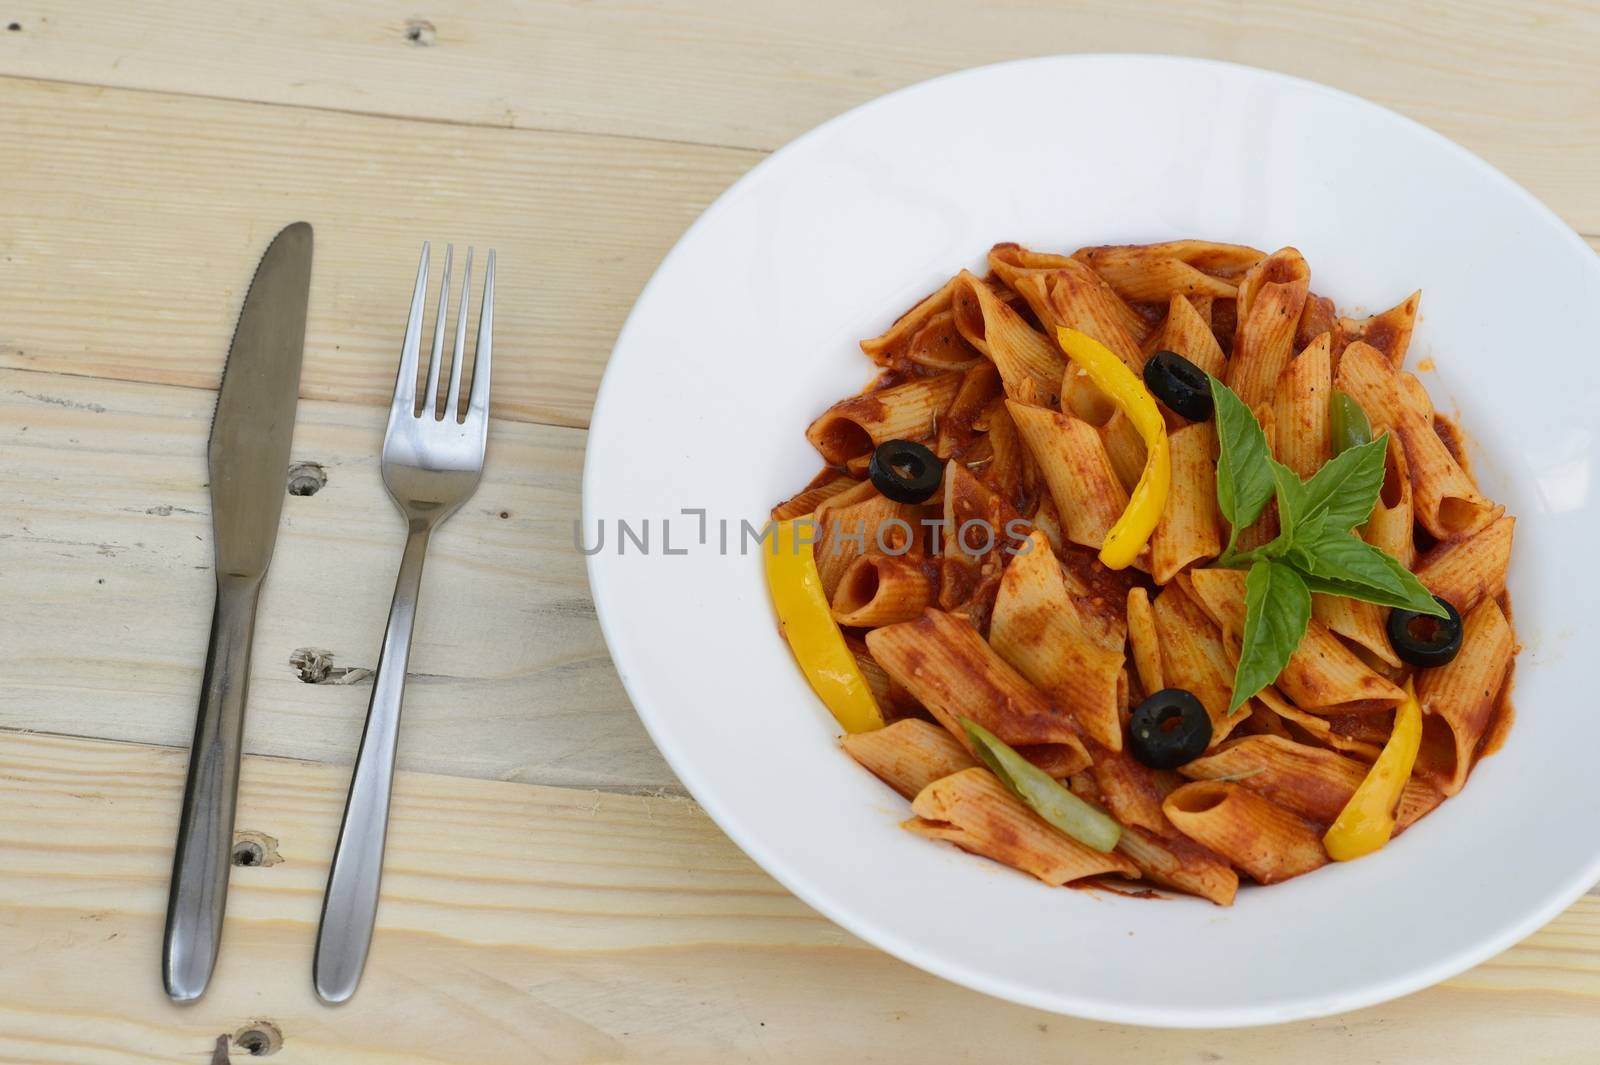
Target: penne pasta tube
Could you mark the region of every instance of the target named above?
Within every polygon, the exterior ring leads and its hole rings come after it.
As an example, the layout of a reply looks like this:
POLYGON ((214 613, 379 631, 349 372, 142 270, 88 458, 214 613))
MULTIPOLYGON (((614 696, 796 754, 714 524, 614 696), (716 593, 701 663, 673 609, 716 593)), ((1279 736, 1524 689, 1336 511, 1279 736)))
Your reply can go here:
POLYGON ((1068 540, 1097 550, 1103 545, 1106 535, 1128 504, 1128 493, 1115 474, 1100 435, 1092 425, 1060 413, 1008 400, 1007 409, 1027 449, 1039 467, 1061 517, 1068 540))
POLYGON ((871 453, 875 447, 890 439, 924 440, 933 435, 935 422, 951 404, 964 377, 958 373, 946 373, 933 377, 919 378, 891 387, 863 393, 836 403, 815 420, 807 430, 807 438, 828 463, 838 465, 871 453))
POLYGON ((915 619, 934 601, 935 590, 928 570, 920 557, 868 554, 856 557, 845 570, 832 596, 831 607, 834 619, 841 625, 856 627, 877 627, 915 619))
POLYGON ((1389 666, 1398 667, 1402 664, 1390 644, 1385 629, 1386 610, 1372 603, 1329 594, 1312 594, 1312 617, 1330 631, 1364 648, 1389 666))
POLYGON ((1413 493, 1415 519, 1435 537, 1448 539, 1471 534, 1492 522, 1504 509, 1482 496, 1434 427, 1432 416, 1417 409, 1382 352, 1360 340, 1346 348, 1339 362, 1335 385, 1357 401, 1373 423, 1390 425, 1403 446, 1413 493))
POLYGON ((1143 352, 1139 342, 1148 330, 1143 320, 1090 268, 1076 261, 1070 260, 1060 268, 1047 274, 1047 289, 1055 325, 1076 329, 1095 339, 1115 353, 1137 375, 1143 368, 1143 352))
POLYGON ((1502 516, 1474 535, 1465 539, 1439 544, 1420 560, 1415 570, 1416 575, 1430 591, 1450 602, 1464 617, 1484 600, 1498 597, 1504 590, 1515 524, 1515 518, 1502 516))
POLYGON ((921 511, 919 507, 893 502, 874 490, 858 502, 842 503, 851 493, 843 493, 824 503, 817 512, 817 537, 813 550, 816 564, 824 591, 831 601, 845 573, 858 557, 870 554, 905 553, 917 529, 921 511))
POLYGON ((864 641, 852 635, 846 635, 846 642, 866 683, 879 707, 885 720, 891 722, 914 717, 923 712, 920 707, 910 695, 897 685, 871 656, 864 641))
POLYGON ((808 487, 772 509, 770 516, 773 521, 784 521, 814 513, 823 502, 858 486, 862 483, 848 476, 825 469, 808 487))
POLYGON ((1002 574, 990 626, 989 644, 997 654, 1057 704, 1072 714, 1085 734, 1114 752, 1122 748, 1122 727, 1118 704, 1118 683, 1124 663, 1120 645, 1114 650, 1099 644, 1067 590, 1061 568, 1042 532, 1032 532, 1024 550, 1012 558, 1002 574))
POLYGON ((1246 273, 1239 285, 1237 300, 1237 330, 1225 381, 1251 409, 1271 401, 1279 377, 1293 356, 1296 330, 1309 290, 1309 268, 1296 248, 1284 248, 1267 257, 1246 273))
POLYGON ((904 362, 936 372, 961 372, 983 361, 983 356, 965 338, 958 329, 953 307, 934 315, 912 335, 904 351, 904 362))
POLYGON ((1316 869, 1328 861, 1316 828, 1300 817, 1239 784, 1216 781, 1197 781, 1179 788, 1166 798, 1162 808, 1179 831, 1234 864, 1259 883, 1268 884, 1280 882, 1316 869))
POLYGON ((1008 398, 1054 406, 1065 367, 1065 359, 1055 343, 1033 328, 984 281, 966 270, 956 278, 954 293, 957 324, 970 344, 986 355, 999 372, 1008 398))
POLYGON ((1290 361, 1278 379, 1273 398, 1274 448, 1275 458, 1302 479, 1308 479, 1332 457, 1329 438, 1329 404, 1332 388, 1329 333, 1320 334, 1297 356, 1290 361))
POLYGON ((1208 322, 1197 310, 1193 302, 1184 296, 1175 294, 1171 297, 1167 315, 1153 350, 1169 350, 1181 355, 1209 374, 1220 377, 1225 371, 1225 357, 1208 322))
POLYGON ((1183 688, 1195 695, 1206 709, 1213 728, 1211 747, 1215 746, 1251 714, 1248 704, 1231 715, 1227 713, 1232 693, 1233 668, 1217 628, 1177 583, 1171 583, 1157 596, 1152 605, 1161 651, 1163 678, 1167 686, 1183 688))
POLYGON ((1422 293, 1418 290, 1394 307, 1370 318, 1358 320, 1340 317, 1337 322, 1336 352, 1340 353, 1351 344, 1358 341, 1367 343, 1382 353, 1391 367, 1397 370, 1403 365, 1416 319, 1422 293))
POLYGON ((1138 826, 1158 834, 1170 833, 1171 826, 1161 809, 1161 804, 1167 794, 1183 781, 1169 773, 1157 773, 1138 762, 1125 752, 1098 749, 1091 752, 1095 760, 1088 772, 1094 783, 1098 798, 1115 819, 1124 825, 1138 826))
POLYGON ((1125 826, 1116 850, 1135 864, 1144 878, 1162 887, 1203 898, 1220 906, 1231 906, 1237 891, 1239 878, 1228 863, 1206 848, 1174 830, 1163 835, 1135 826, 1125 826))
MULTIPOLYGON (((1313 617, 1300 644, 1275 682, 1278 688, 1301 708, 1331 714, 1357 703, 1372 710, 1393 707, 1404 697, 1401 689, 1364 663, 1333 635, 1322 622, 1313 617)), ((1240 570, 1208 569, 1191 570, 1190 578, 1195 594, 1204 604, 1207 614, 1220 621, 1232 659, 1236 660, 1245 622, 1245 574, 1240 570)))
POLYGON ((1073 324, 1059 319, 1057 309, 1052 302, 1050 292, 1058 273, 1067 272, 1080 279, 1094 279, 1101 289, 1096 301, 1100 313, 1115 321, 1135 342, 1142 340, 1149 325, 1087 266, 1067 256, 1032 251, 1013 244, 1000 244, 993 247, 989 255, 990 268, 1008 287, 1023 297, 1049 336, 1059 327, 1073 324))
MULTIPOLYGON (((1368 765, 1329 750, 1271 736, 1252 736, 1239 739, 1180 768, 1182 775, 1197 780, 1231 780, 1295 814, 1317 824, 1332 824, 1370 770, 1368 765)), ((1411 824, 1436 806, 1443 796, 1427 782, 1414 778, 1405 785, 1397 811, 1397 831, 1411 824)))
POLYGON ((877 337, 859 342, 861 350, 876 363, 886 366, 896 361, 897 356, 903 356, 915 336, 935 317, 950 310, 956 280, 952 278, 899 317, 886 332, 877 337))
POLYGON ((1332 300, 1309 292, 1297 326, 1294 346, 1296 351, 1302 351, 1324 333, 1330 334, 1330 349, 1332 345, 1332 337, 1337 327, 1337 314, 1332 300))
POLYGON ((1144 440, 1126 414, 1117 409, 1099 429, 1103 445, 1119 484, 1130 493, 1137 484, 1146 462, 1147 450, 1144 440))
POLYGON ((1495 599, 1485 599, 1464 617, 1461 648, 1455 659, 1443 667, 1419 670, 1416 688, 1418 701, 1423 710, 1424 732, 1416 769, 1434 778, 1445 796, 1455 795, 1463 787, 1474 762, 1480 742, 1494 712, 1502 683, 1514 653, 1514 638, 1507 619, 1495 599))
POLYGON ((970 768, 929 784, 914 798, 912 807, 917 817, 903 824, 906 829, 928 838, 940 839, 1029 874, 1054 887, 1089 876, 1113 873, 1132 878, 1140 876, 1136 864, 1114 851, 1108 854, 1090 849, 1048 824, 1001 784, 986 768, 970 768))
POLYGON ((1143 691, 1147 696, 1166 688, 1162 666, 1160 645, 1148 592, 1142 587, 1136 586, 1129 589, 1126 602, 1128 641, 1132 659, 1143 691))
POLYGON ((1179 240, 1147 245, 1111 245, 1087 247, 1075 252, 1073 257, 1093 268, 1122 298, 1130 302, 1164 302, 1175 295, 1232 298, 1236 290, 1236 279, 1263 258, 1264 253, 1249 247, 1194 240, 1179 240))
POLYGON ((970 751, 970 743, 960 720, 970 718, 1014 747, 1022 748, 1037 763, 1047 757, 1052 775, 1065 776, 1089 765, 1090 759, 1072 716, 1032 685, 985 642, 970 622, 931 608, 917 620, 874 629, 865 638, 874 659, 970 751), (1028 747, 1043 745, 1064 750, 1029 751, 1028 747))
POLYGON ((964 457, 972 457, 973 445, 982 443, 984 431, 982 421, 985 412, 1002 391, 999 376, 993 365, 986 360, 981 360, 962 373, 961 382, 950 404, 937 420, 933 450, 940 459, 947 459, 960 450, 964 457))
POLYGON ((1158 584, 1166 584, 1181 570, 1197 561, 1214 559, 1222 550, 1221 520, 1216 501, 1215 428, 1209 423, 1195 423, 1169 433, 1171 485, 1166 504, 1151 540, 1151 575, 1158 584))
POLYGON ((913 799, 930 783, 977 765, 968 751, 941 727, 919 719, 908 718, 876 730, 841 736, 841 747, 857 762, 907 799, 913 799))
MULTIPOLYGON (((1385 479, 1372 513, 1360 531, 1364 540, 1392 556, 1408 568, 1412 568, 1416 556, 1413 499, 1411 484, 1403 446, 1397 433, 1390 432, 1386 455, 1385 479)), ((1380 434, 1387 429, 1375 425, 1373 431, 1380 434)))

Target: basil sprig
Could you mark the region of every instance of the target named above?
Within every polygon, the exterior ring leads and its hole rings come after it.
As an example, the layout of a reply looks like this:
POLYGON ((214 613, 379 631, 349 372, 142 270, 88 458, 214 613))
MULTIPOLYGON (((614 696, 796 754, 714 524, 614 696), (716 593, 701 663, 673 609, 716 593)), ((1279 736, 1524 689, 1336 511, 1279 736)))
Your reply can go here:
POLYGON ((1218 508, 1231 527, 1227 547, 1215 565, 1246 570, 1246 617, 1241 654, 1236 671, 1230 713, 1276 679, 1303 638, 1311 616, 1311 594, 1331 594, 1441 617, 1447 616, 1429 591, 1399 561, 1359 538, 1352 530, 1369 518, 1384 481, 1387 435, 1341 452, 1304 481, 1272 457, 1264 432, 1249 409, 1232 390, 1213 377, 1211 384, 1220 449, 1217 470, 1218 508), (1237 551, 1238 532, 1257 520, 1274 497, 1277 502, 1278 536, 1267 544, 1249 551, 1237 551))

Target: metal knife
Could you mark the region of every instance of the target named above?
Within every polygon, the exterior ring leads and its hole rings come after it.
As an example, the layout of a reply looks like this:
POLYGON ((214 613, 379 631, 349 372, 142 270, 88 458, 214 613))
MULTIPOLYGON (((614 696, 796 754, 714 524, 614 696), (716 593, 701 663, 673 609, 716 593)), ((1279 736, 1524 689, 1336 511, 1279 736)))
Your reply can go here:
POLYGON ((209 645, 177 839, 164 942, 163 977, 167 993, 175 1002, 193 1002, 205 992, 218 955, 230 869, 250 653, 259 592, 273 551, 286 484, 302 361, 313 244, 311 225, 300 221, 279 232, 263 255, 246 296, 223 371, 208 449, 217 588, 209 645))

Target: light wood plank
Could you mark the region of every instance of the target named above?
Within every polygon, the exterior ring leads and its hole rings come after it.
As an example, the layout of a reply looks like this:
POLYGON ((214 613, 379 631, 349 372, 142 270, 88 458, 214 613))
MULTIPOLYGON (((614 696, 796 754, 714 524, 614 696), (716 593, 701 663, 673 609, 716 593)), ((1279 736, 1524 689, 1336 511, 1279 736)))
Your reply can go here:
POLYGON ((975 10, 964 0, 726 4, 711 0, 577 3, 560 0, 512 5, 476 0, 406 11, 372 0, 334 4, 296 0, 224 19, 196 0, 109 6, 45 0, 30 4, 18 33, 0 36, 0 69, 30 76, 494 125, 597 132, 772 149, 834 114, 895 88, 962 67, 1053 52, 1130 51, 1204 55, 1288 72, 1346 89, 1408 114, 1490 159, 1587 232, 1600 232, 1600 204, 1591 191, 1600 177, 1600 7, 1570 0, 1510 4, 1481 0, 1412 4, 1367 0, 1320 4, 1246 0, 1084 0, 1068 5, 1011 0, 975 10))
MULTIPOLYGON (((207 391, 0 370, 0 569, 8 586, 0 633, 8 667, 0 672, 0 726, 187 746, 205 653, 213 582, 205 449, 214 399, 207 391)), ((412 657, 401 749, 402 764, 429 771, 564 784, 651 788, 675 782, 635 716, 610 664, 588 595, 582 556, 572 546, 584 433, 498 420, 492 427, 485 478, 476 495, 437 535, 430 550, 412 657)), ((301 400, 293 456, 326 467, 328 484, 313 496, 288 497, 258 619, 246 740, 249 751, 343 763, 353 759, 371 685, 303 684, 289 660, 300 647, 332 651, 336 667, 375 666, 403 538, 403 524, 383 489, 377 463, 385 412, 376 407, 301 400)))
POLYGON ((305 397, 387 404, 422 239, 498 248, 494 411, 501 417, 584 426, 612 340, 635 296, 670 245, 711 199, 760 157, 756 153, 594 137, 465 127, 0 78, 0 143, 7 145, 0 213, 0 366, 214 388, 241 300, 265 244, 278 227, 302 217, 316 225, 316 248, 302 393, 305 397))
POLYGON ((138 746, 0 734, 0 957, 0 1060, 85 1065, 208 1060, 219 1036, 267 1020, 284 1038, 273 1062, 431 1065, 522 1062, 862 1062, 1125 1061, 1267 1063, 1586 1061, 1600 1036, 1600 900, 1586 899, 1520 946, 1449 984, 1381 1007, 1288 1027, 1218 1032, 1171 1032, 1093 1024, 1008 1005, 934 979, 873 950, 811 912, 752 866, 692 803, 404 773, 397 781, 380 924, 361 990, 336 1012, 315 1003, 308 981, 315 921, 346 780, 338 769, 252 757, 243 769, 239 828, 273 836, 281 862, 234 870, 224 947, 212 990, 196 1007, 173 1008, 161 994, 157 964, 174 819, 182 786, 183 754, 138 746))

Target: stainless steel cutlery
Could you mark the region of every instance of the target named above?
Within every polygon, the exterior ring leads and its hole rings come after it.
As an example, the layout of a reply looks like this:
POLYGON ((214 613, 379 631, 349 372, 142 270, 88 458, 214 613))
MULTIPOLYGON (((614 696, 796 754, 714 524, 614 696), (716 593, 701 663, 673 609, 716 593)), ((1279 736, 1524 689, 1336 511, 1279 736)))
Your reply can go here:
POLYGON ((206 989, 218 955, 229 877, 250 655, 258 597, 273 551, 285 489, 302 361, 313 244, 311 227, 302 221, 280 231, 264 253, 246 296, 222 375, 208 452, 217 587, 213 619, 175 851, 163 950, 163 978, 168 995, 177 1002, 196 1001, 206 989))
POLYGON ((326 890, 314 961, 314 986, 322 1001, 342 1003, 354 993, 367 957, 376 915, 406 671, 426 549, 433 531, 471 497, 479 482, 485 457, 491 369, 495 254, 488 254, 469 398, 464 413, 460 407, 471 285, 471 251, 465 267, 448 381, 442 405, 439 396, 443 344, 448 319, 451 252, 447 249, 425 387, 418 396, 419 359, 429 271, 429 247, 423 246, 382 451, 382 480, 406 522, 407 536, 363 735, 326 890))

